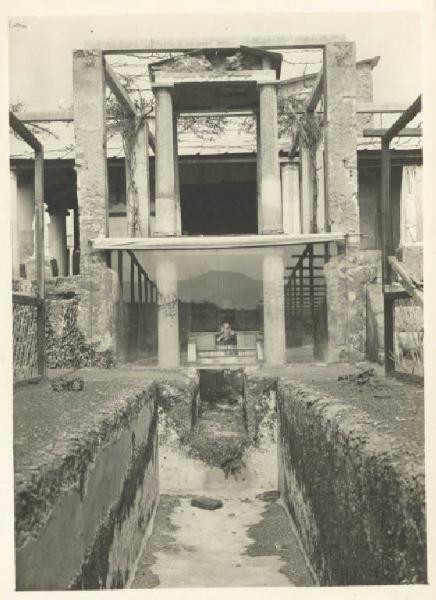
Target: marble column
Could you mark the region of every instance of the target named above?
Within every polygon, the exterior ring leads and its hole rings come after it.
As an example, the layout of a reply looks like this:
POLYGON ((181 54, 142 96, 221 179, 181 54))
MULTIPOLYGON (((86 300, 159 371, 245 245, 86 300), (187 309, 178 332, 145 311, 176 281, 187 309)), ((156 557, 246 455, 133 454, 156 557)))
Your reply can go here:
POLYGON ((162 84, 154 85, 153 89, 156 99, 156 147, 155 170, 156 194, 156 209, 155 236, 177 236, 177 208, 175 167, 173 104, 172 94, 173 84, 162 84))
POLYGON ((263 294, 264 316, 264 351, 265 361, 267 365, 278 366, 285 364, 286 360, 285 331, 284 288, 284 276, 285 272, 284 268, 283 251, 280 249, 270 249, 265 252, 263 259, 263 294))
POLYGON ((173 261, 162 257, 157 259, 156 279, 158 291, 158 358, 159 366, 165 368, 174 368, 179 366, 180 362, 179 331, 178 304, 177 277, 176 267, 173 261))
POLYGON ((275 83, 259 83, 260 148, 258 159, 260 163, 260 174, 262 226, 262 234, 283 233, 280 177, 277 112, 277 91, 275 83))

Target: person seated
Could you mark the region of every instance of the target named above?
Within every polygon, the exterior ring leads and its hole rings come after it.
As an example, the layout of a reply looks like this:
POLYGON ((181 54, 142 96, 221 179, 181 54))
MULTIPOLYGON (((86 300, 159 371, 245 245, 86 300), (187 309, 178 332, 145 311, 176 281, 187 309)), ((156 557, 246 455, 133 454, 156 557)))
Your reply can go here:
POLYGON ((237 336, 235 331, 231 327, 230 323, 227 321, 223 321, 220 329, 220 333, 216 335, 216 344, 220 346, 231 346, 235 347, 237 344, 237 336))

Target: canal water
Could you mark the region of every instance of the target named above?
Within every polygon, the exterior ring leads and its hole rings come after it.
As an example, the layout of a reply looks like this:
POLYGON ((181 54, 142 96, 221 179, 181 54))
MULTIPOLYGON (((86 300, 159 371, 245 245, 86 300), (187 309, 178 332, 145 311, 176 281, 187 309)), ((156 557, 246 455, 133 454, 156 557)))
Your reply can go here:
POLYGON ((139 560, 132 588, 235 587, 242 586, 271 587, 310 586, 314 583, 297 539, 278 496, 277 487, 278 470, 274 392, 270 395, 264 408, 255 439, 247 435, 246 416, 242 397, 236 385, 232 391, 228 389, 224 395, 208 394, 209 398, 202 398, 200 410, 193 420, 188 443, 180 427, 174 427, 174 422, 162 415, 159 434, 160 496, 152 533, 139 560), (190 505, 195 496, 212 498, 222 501, 222 507, 215 510, 208 510, 190 505))

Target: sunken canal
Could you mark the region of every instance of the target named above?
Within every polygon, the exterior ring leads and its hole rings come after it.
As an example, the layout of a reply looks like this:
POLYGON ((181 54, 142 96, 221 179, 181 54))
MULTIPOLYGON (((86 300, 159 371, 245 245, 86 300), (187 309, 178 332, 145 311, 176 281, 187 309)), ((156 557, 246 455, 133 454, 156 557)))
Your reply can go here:
POLYGON ((425 578, 425 524, 422 450, 404 435, 401 425, 418 421, 423 391, 407 383, 389 380, 373 370, 342 365, 338 378, 338 366, 305 365, 303 380, 298 364, 281 371, 253 366, 217 369, 145 370, 134 364, 116 369, 83 369, 15 391, 16 583, 18 590, 46 590, 171 587, 302 586, 424 582, 425 578), (381 391, 395 400, 402 420, 389 429, 389 415, 375 414, 373 408, 381 391))

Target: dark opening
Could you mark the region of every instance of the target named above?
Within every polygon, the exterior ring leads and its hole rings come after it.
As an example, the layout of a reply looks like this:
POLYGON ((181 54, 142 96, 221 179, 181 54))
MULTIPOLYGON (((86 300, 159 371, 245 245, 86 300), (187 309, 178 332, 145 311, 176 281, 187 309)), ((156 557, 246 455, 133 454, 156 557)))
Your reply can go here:
POLYGON ((256 181, 251 182, 211 183, 187 184, 181 186, 181 204, 182 226, 183 233, 189 235, 202 235, 244 234, 257 233, 257 216, 256 181))

